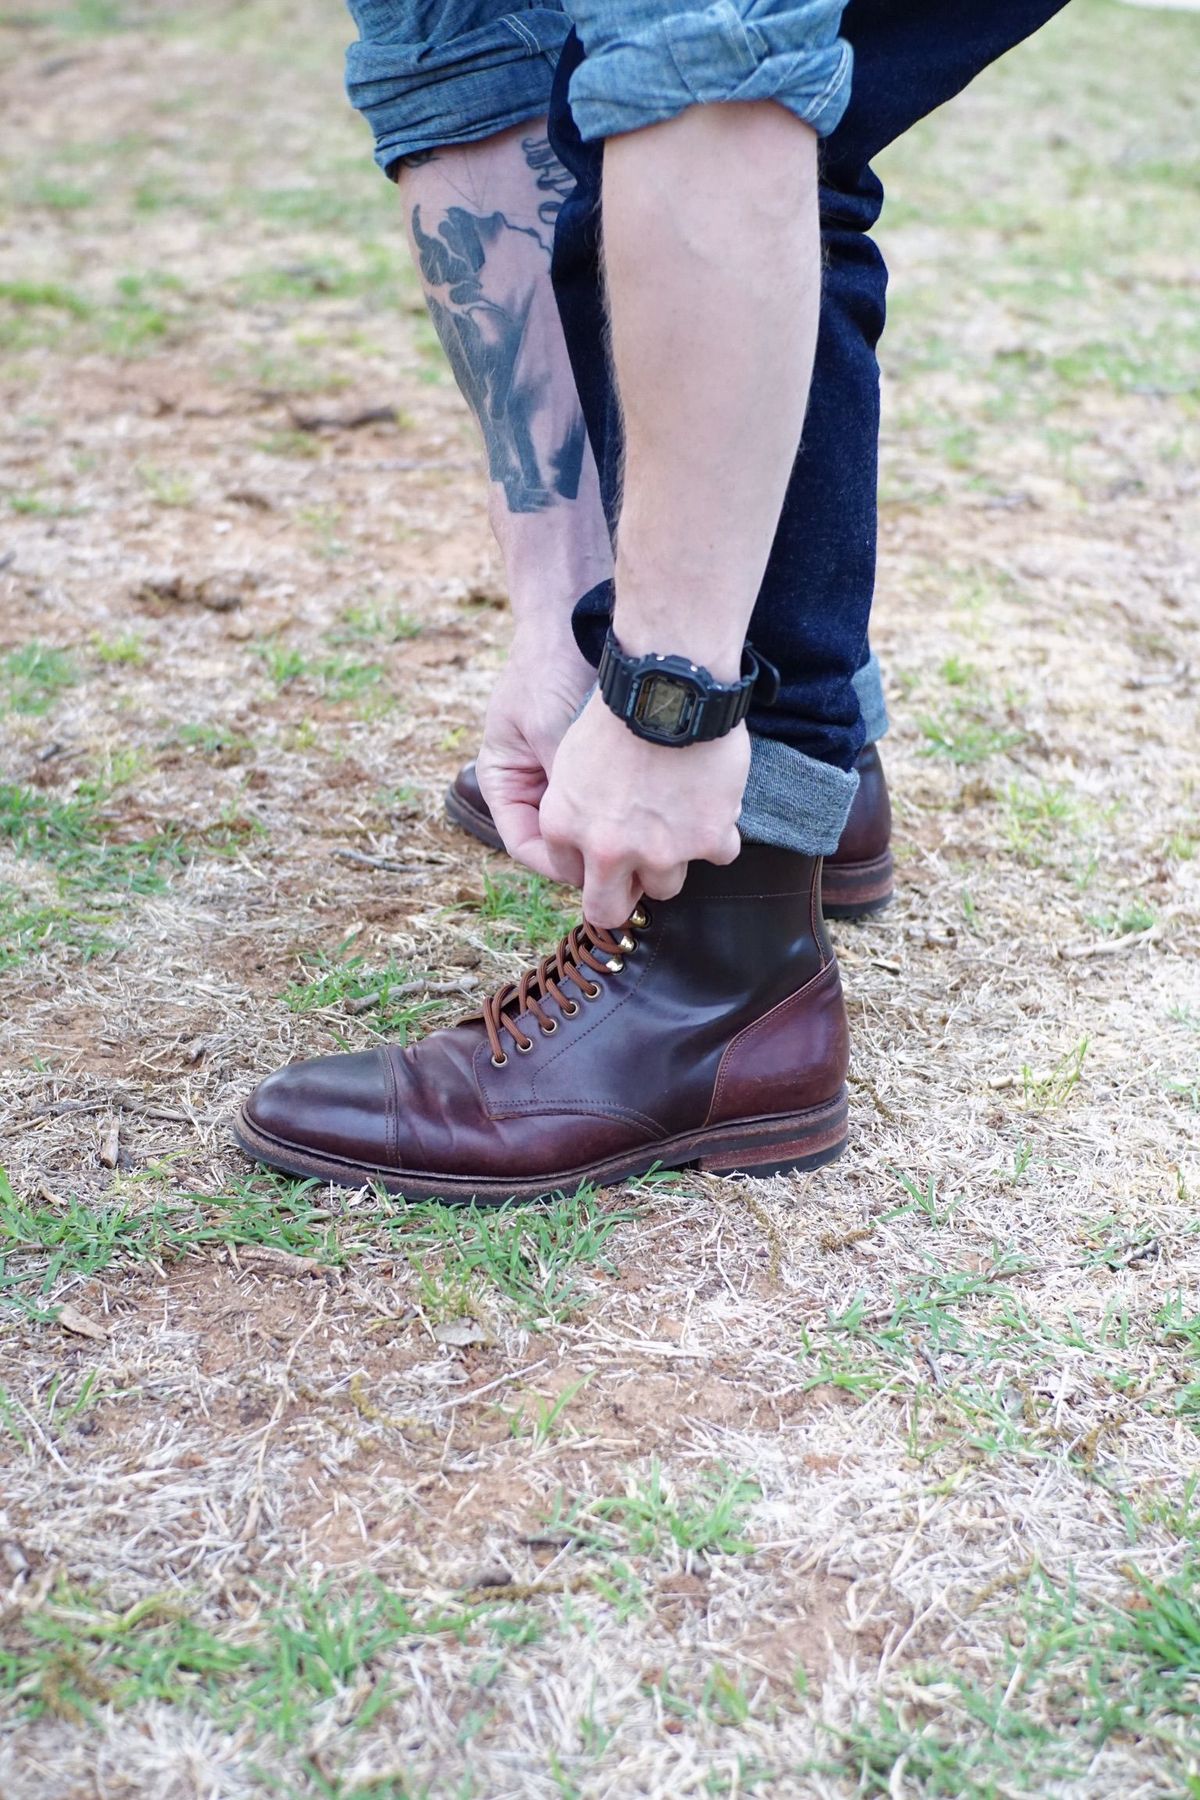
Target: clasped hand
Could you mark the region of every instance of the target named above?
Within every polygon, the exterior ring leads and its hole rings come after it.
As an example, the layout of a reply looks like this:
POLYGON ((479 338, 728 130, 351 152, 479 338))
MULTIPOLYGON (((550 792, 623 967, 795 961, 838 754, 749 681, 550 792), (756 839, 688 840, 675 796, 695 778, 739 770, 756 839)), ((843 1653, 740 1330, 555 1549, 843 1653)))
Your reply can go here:
POLYGON ((481 787, 509 853, 537 872, 582 889, 584 916, 594 924, 614 929, 629 918, 642 896, 667 900, 681 889, 690 860, 730 864, 741 849, 737 824, 750 763, 750 737, 743 724, 721 739, 684 747, 661 747, 634 736, 595 692, 576 718, 574 714, 593 674, 574 650, 551 670, 544 645, 537 646, 538 668, 526 667, 526 649, 518 643, 492 699, 477 768, 481 787))

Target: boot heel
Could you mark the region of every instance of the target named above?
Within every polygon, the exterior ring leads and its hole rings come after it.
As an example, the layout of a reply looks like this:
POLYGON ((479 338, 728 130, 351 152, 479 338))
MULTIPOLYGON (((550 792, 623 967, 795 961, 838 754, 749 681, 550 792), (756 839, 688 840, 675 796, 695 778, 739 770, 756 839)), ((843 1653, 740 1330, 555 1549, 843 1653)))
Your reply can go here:
POLYGON ((847 1147, 848 1100, 844 1087, 838 1098, 821 1107, 727 1131, 696 1158, 695 1166, 701 1171, 722 1175, 739 1174, 758 1176, 815 1169, 838 1159, 847 1147))
POLYGON ((822 875, 822 909, 826 919, 843 920, 859 920, 880 912, 890 905, 894 897, 895 884, 893 858, 889 850, 871 861, 839 864, 826 860, 822 875))

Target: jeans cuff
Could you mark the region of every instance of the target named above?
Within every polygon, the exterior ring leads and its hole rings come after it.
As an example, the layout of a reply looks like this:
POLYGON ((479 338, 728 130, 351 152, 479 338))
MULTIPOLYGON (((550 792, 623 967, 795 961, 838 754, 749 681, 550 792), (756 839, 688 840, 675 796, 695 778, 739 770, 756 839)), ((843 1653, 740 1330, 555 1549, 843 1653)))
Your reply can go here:
POLYGON ((881 671, 877 656, 872 652, 867 663, 858 670, 853 679, 853 684, 857 694, 865 728, 865 744, 872 744, 880 740, 888 731, 889 721, 883 689, 881 671))
MULTIPOLYGON (((508 128, 547 115, 556 63, 571 28, 565 13, 551 5, 530 7, 491 19, 482 26, 430 40, 402 41, 388 37, 408 11, 387 0, 351 0, 351 10, 362 34, 346 53, 346 92, 367 121, 375 137, 375 162, 388 174, 403 157, 490 137, 508 128)), ((463 8, 464 24, 479 9, 463 8)))
POLYGON ((582 139, 590 141, 632 131, 674 117, 694 104, 777 100, 824 137, 837 126, 850 99, 852 68, 851 47, 836 35, 845 0, 716 0, 707 7, 663 13, 662 6, 633 3, 620 8, 590 0, 576 0, 570 9, 587 55, 570 79, 570 108, 582 139))
POLYGON ((750 771, 738 826, 744 839, 810 855, 831 855, 838 847, 858 785, 858 774, 816 760, 776 740, 752 735, 750 771))

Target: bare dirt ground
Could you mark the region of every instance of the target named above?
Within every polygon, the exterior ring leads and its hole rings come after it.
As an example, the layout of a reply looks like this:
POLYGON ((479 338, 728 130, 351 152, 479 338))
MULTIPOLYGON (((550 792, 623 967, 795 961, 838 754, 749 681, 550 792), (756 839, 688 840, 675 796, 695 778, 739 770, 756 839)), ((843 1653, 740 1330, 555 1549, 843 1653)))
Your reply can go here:
POLYGON ((0 738, 0 1121, 0 1792, 6 1800, 469 1800, 555 1796, 1179 1796, 1200 1794, 1197 1430, 1200 1425, 1200 507, 1200 201, 1196 157, 1200 20, 1084 0, 884 160, 891 295, 877 644, 888 677, 900 895, 879 921, 838 931, 855 1037, 852 1153, 830 1171, 757 1183, 685 1176, 491 1216, 402 1208, 253 1174, 230 1145, 228 1117, 252 1081, 287 1058, 423 1028, 545 947, 571 906, 445 826, 440 794, 474 737, 507 629, 470 428, 419 306, 394 203, 338 90, 344 23, 337 7, 34 2, 0 17, 0 738))

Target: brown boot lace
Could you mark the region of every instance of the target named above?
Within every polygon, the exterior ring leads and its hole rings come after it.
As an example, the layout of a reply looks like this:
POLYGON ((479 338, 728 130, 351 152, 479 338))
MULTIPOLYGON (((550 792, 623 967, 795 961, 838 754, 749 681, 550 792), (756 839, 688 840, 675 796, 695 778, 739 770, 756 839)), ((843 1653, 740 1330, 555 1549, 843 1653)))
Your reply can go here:
POLYGON ((585 922, 573 928, 559 943, 556 950, 523 974, 518 983, 505 983, 484 1002, 482 1017, 491 1046, 493 1066, 504 1067, 509 1059, 502 1034, 507 1032, 517 1052, 523 1054, 533 1049, 533 1042, 517 1022, 521 1014, 532 1013, 545 1037, 558 1030, 558 1020, 545 1011, 546 1002, 553 1000, 567 1018, 579 1013, 579 1001, 564 992, 564 984, 571 983, 589 1000, 599 997, 602 987, 585 973, 619 973, 624 965, 623 958, 638 948, 631 930, 648 925, 648 915, 640 907, 621 930, 612 932, 585 922))

